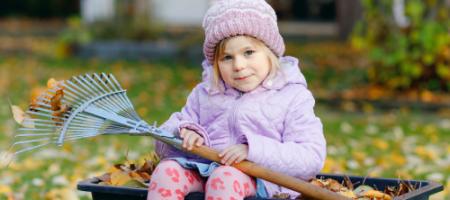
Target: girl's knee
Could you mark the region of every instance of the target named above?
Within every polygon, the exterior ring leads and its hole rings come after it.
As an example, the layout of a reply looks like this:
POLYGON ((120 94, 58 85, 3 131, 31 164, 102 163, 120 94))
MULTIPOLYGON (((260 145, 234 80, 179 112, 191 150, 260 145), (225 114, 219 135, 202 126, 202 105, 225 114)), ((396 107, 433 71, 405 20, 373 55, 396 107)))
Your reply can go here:
POLYGON ((206 183, 206 187, 211 187, 215 189, 217 188, 222 189, 224 189, 226 185, 233 184, 234 181, 237 180, 247 179, 247 176, 249 180, 250 178, 246 175, 242 173, 242 172, 235 168, 230 166, 221 166, 217 168, 211 173, 211 174, 206 183))
POLYGON ((230 177, 234 175, 243 175, 243 172, 234 167, 228 166, 220 166, 212 172, 211 177, 215 176, 222 177, 230 177))
POLYGON ((167 176, 177 175, 177 173, 179 177, 179 172, 185 171, 184 170, 184 169, 178 162, 171 160, 164 160, 166 161, 161 161, 156 167, 152 174, 152 177, 160 175, 165 176, 169 175, 167 176))
POLYGON ((206 192, 207 197, 221 196, 225 196, 232 197, 236 199, 242 199, 243 197, 250 196, 255 194, 255 186, 254 182, 251 177, 245 174, 239 170, 233 167, 229 166, 220 166, 212 172, 206 183, 206 192))
POLYGON ((203 183, 199 177, 193 172, 189 170, 183 168, 178 162, 170 160, 166 160, 160 162, 154 171, 152 176, 148 190, 148 199, 172 199, 172 197, 176 197, 180 199, 184 199, 184 196, 190 192, 198 191, 201 192, 203 191, 203 183))

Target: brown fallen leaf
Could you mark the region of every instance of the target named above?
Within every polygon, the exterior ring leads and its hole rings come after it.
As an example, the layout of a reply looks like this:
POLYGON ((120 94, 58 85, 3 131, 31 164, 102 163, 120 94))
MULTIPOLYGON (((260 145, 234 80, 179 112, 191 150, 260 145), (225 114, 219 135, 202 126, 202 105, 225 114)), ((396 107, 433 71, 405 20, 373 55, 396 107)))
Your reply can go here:
POLYGON ((125 164, 115 164, 109 168, 107 173, 106 173, 96 178, 100 180, 99 184, 106 185, 119 186, 136 187, 143 188, 148 187, 148 182, 150 181, 152 173, 159 161, 159 158, 156 153, 153 152, 150 156, 150 159, 145 159, 145 163, 139 164, 136 162, 132 162, 127 160, 125 164))
POLYGON ((150 175, 146 172, 138 172, 138 173, 145 181, 149 181, 151 179, 151 175, 150 175))
POLYGON ((22 110, 19 106, 13 105, 11 105, 11 109, 13 114, 13 117, 16 122, 24 127, 29 128, 35 128, 34 122, 32 121, 30 116, 22 110))
POLYGON ((353 191, 349 190, 344 190, 346 191, 342 191, 336 192, 346 197, 354 199, 356 198, 356 196, 353 191))
POLYGON ((100 176, 96 177, 98 179, 102 182, 111 184, 111 173, 106 173, 100 176))
POLYGON ((125 184, 131 180, 133 180, 132 179, 127 172, 119 171, 115 172, 110 174, 112 175, 110 176, 111 180, 111 185, 117 186, 121 186, 125 184))
POLYGON ((337 181, 333 179, 330 178, 325 180, 328 182, 327 189, 328 189, 334 192, 338 192, 342 190, 342 189, 346 187, 343 186, 337 181))
POLYGON ((141 182, 145 182, 145 181, 137 172, 133 171, 131 171, 130 173, 129 171, 129 176, 133 179, 141 182))
POLYGON ((391 200, 392 198, 391 196, 382 192, 375 190, 370 190, 366 192, 362 196, 370 199, 385 200, 391 200))
POLYGON ((48 88, 50 89, 55 87, 59 85, 60 82, 55 80, 54 78, 50 78, 47 82, 47 88, 48 88))
POLYGON ((64 96, 64 93, 62 89, 60 89, 56 91, 54 96, 52 97, 50 102, 51 108, 54 111, 59 111, 61 108, 61 101, 64 96))

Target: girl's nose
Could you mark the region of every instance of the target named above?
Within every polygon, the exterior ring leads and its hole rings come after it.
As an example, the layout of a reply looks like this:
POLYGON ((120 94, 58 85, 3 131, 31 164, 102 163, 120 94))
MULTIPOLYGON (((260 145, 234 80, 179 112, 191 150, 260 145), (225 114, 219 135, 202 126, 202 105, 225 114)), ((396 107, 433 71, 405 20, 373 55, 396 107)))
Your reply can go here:
POLYGON ((240 71, 245 68, 245 60, 243 58, 237 57, 236 57, 233 64, 233 70, 236 71, 240 71))

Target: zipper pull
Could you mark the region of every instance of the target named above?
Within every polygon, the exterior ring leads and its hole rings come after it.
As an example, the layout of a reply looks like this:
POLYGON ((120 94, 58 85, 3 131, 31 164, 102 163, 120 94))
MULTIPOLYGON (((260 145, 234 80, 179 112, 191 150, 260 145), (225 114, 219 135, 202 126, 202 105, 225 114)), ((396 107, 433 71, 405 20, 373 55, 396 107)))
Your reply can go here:
POLYGON ((238 95, 237 99, 240 99, 243 95, 244 93, 240 91, 238 91, 238 95))

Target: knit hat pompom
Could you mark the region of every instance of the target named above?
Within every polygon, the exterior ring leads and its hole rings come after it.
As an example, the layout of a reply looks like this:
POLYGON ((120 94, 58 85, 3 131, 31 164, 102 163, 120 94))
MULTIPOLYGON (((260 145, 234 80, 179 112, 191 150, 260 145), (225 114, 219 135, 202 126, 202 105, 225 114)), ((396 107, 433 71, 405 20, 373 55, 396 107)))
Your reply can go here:
POLYGON ((215 48, 220 41, 226 38, 239 35, 245 35, 255 37, 263 42, 279 57, 283 55, 285 50, 284 42, 277 25, 277 19, 274 9, 264 0, 216 0, 206 13, 203 22, 203 27, 205 31, 205 39, 203 47, 203 51, 206 59, 212 64, 214 58, 215 48))

